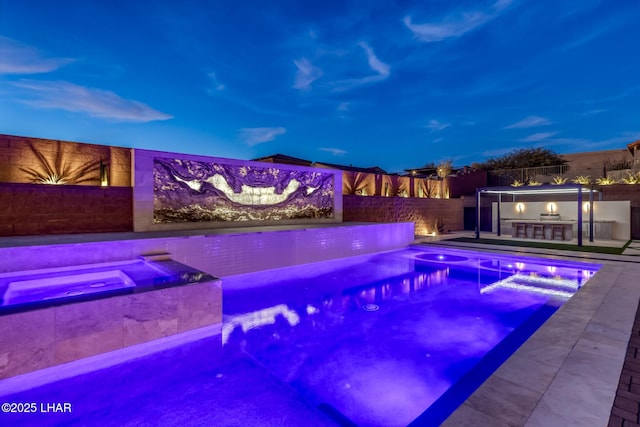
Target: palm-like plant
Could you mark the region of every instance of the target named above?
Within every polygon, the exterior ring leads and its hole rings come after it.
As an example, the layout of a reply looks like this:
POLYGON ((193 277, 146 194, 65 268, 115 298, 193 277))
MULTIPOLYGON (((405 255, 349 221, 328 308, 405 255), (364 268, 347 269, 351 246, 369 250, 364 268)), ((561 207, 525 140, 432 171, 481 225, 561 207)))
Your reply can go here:
POLYGON ((596 184, 599 185, 610 185, 618 183, 616 179, 609 176, 605 177, 603 177, 596 179, 596 184))
POLYGON ((39 168, 20 168, 21 171, 25 172, 33 183, 48 184, 77 184, 90 181, 96 181, 99 179, 95 173, 100 171, 101 161, 96 161, 90 162, 74 167, 67 162, 60 141, 56 141, 57 145, 53 162, 51 161, 35 148, 31 142, 28 142, 28 146, 35 156, 39 163, 39 168))
POLYGON ((623 178, 622 177, 622 182, 626 184, 640 184, 640 172, 633 174, 631 172, 627 172, 628 176, 623 178))
POLYGON ((589 175, 585 176, 579 176, 572 180, 572 182, 578 184, 587 185, 591 183, 591 179, 589 175))
POLYGON ((550 183, 553 185, 560 185, 565 184, 568 179, 569 178, 558 176, 554 176, 553 179, 554 180, 550 183))

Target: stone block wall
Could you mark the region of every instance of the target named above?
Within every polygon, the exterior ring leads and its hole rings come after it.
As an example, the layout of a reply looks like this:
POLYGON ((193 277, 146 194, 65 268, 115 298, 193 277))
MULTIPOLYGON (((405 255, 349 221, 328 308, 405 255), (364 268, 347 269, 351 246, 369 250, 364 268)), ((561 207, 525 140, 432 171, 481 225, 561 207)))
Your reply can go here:
POLYGON ((393 197, 359 196, 343 195, 343 203, 344 221, 387 222, 415 222, 415 235, 425 235, 434 231, 439 224, 444 230, 456 231, 464 229, 464 199, 438 199, 393 197))
POLYGON ((487 171, 471 171, 471 172, 450 176, 446 178, 445 182, 449 189, 449 194, 450 198, 458 198, 464 196, 469 196, 474 197, 477 188, 487 187, 487 171))
POLYGON ((128 231, 133 230, 132 209, 132 187, 107 187, 60 185, 45 185, 10 183, 0 183, 0 236, 36 235, 128 231))
POLYGON ((640 207, 640 184, 616 184, 614 185, 598 187, 602 194, 603 201, 624 201, 629 200, 632 207, 640 207))
POLYGON ((69 184, 84 185, 100 185, 100 161, 106 168, 109 185, 118 186, 131 186, 131 149, 127 148, 28 137, 0 134, 0 182, 30 183, 42 176, 49 175, 53 172, 65 179, 69 184))

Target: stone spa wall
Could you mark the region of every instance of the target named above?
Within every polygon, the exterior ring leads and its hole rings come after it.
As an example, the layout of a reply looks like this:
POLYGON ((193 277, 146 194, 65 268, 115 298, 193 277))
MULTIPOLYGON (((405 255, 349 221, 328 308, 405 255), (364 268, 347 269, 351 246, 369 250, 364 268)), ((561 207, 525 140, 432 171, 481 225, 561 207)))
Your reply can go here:
POLYGON ((119 349, 222 322, 222 296, 221 281, 214 281, 107 298, 56 306, 13 314, 0 314, 0 380, 9 377, 119 349))

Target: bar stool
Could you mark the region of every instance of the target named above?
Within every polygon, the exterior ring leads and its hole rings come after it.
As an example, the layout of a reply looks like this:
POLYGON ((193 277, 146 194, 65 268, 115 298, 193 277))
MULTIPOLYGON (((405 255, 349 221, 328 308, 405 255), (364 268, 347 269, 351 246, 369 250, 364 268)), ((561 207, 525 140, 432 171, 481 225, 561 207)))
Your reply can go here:
POLYGON ((522 223, 516 223, 515 226, 515 236, 516 238, 520 237, 525 238, 527 237, 526 232, 526 224, 522 223))
POLYGON ((532 238, 538 238, 543 239, 545 238, 544 233, 544 225, 540 224, 533 224, 532 228, 533 228, 532 234, 532 238))
POLYGON ((554 240, 564 240, 564 226, 562 225, 561 225, 556 224, 552 225, 552 232, 551 239, 554 240))

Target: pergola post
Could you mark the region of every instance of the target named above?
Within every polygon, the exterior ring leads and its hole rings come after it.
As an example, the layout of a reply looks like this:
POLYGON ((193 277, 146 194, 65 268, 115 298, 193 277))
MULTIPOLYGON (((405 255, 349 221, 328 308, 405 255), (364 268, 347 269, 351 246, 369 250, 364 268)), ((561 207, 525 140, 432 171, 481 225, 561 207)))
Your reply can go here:
POLYGON ((502 197, 502 193, 498 193, 497 215, 497 236, 501 236, 501 207, 502 197))
POLYGON ((594 220, 593 207, 593 187, 590 188, 589 197, 589 241, 592 242, 594 241, 594 223, 593 218, 594 220))
POLYGON ((478 239, 480 238, 480 222, 481 218, 480 211, 480 197, 481 193, 480 190, 476 190, 476 223, 475 238, 478 239))
POLYGON ((578 195, 577 197, 578 201, 577 206, 578 204, 577 215, 577 236, 578 246, 581 247, 582 245, 582 221, 582 187, 578 188, 578 195))

